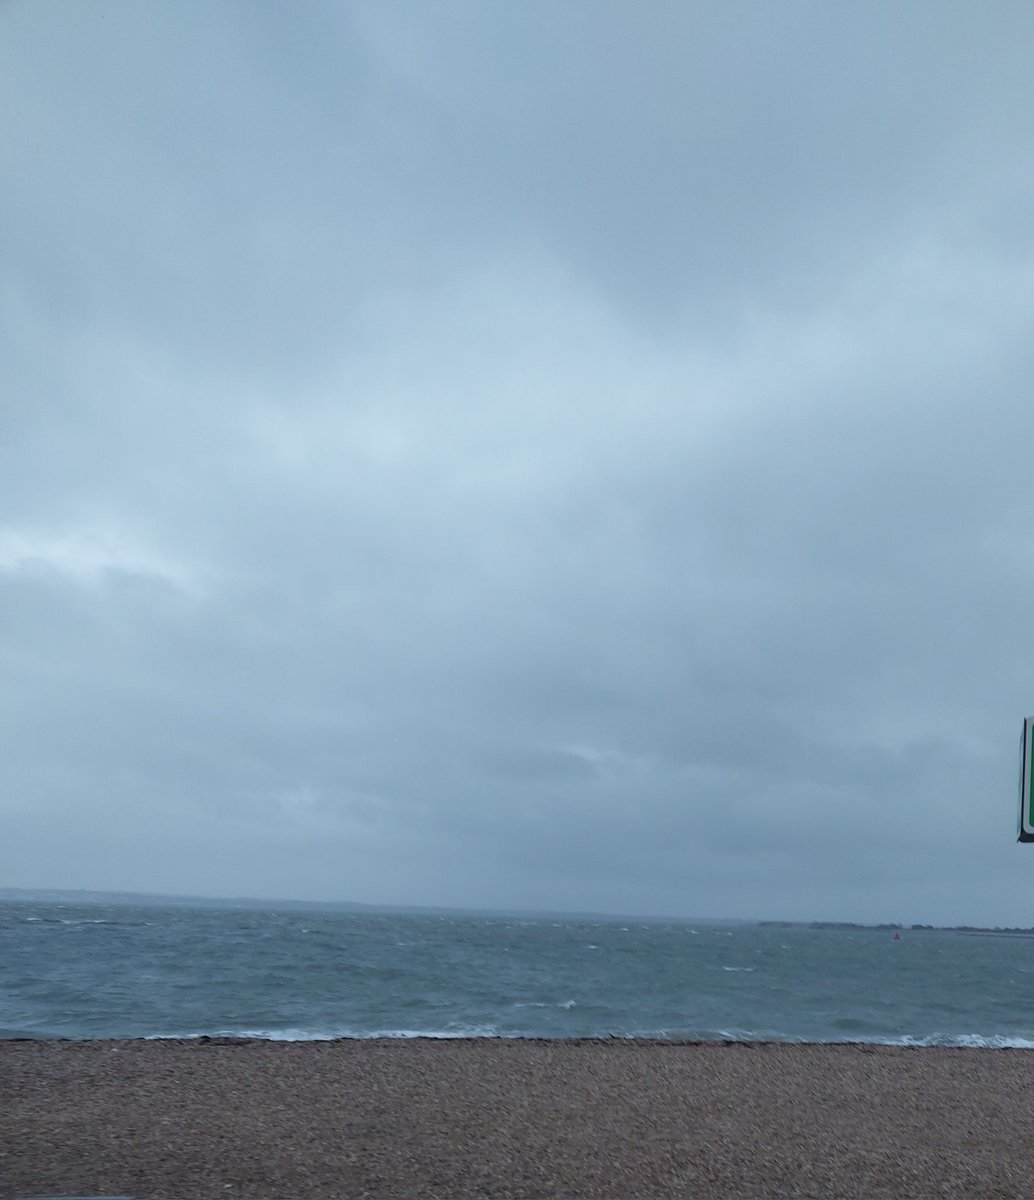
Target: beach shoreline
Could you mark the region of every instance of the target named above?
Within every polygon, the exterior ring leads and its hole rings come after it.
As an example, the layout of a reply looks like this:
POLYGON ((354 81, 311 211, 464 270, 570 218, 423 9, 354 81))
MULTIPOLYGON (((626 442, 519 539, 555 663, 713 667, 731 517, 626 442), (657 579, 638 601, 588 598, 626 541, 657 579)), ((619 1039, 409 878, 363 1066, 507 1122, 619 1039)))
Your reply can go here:
POLYGON ((349 1039, 297 1042, 224 1038, 95 1041, 0 1040, 0 1198, 53 1195, 130 1195, 143 1200, 215 1196, 267 1200, 359 1197, 524 1200, 679 1197, 802 1197, 880 1200, 884 1197, 1022 1197, 1034 1195, 1034 1175, 1022 1126, 1034 1087, 1034 1055, 1015 1049, 753 1042, 672 1042, 637 1039, 349 1039))

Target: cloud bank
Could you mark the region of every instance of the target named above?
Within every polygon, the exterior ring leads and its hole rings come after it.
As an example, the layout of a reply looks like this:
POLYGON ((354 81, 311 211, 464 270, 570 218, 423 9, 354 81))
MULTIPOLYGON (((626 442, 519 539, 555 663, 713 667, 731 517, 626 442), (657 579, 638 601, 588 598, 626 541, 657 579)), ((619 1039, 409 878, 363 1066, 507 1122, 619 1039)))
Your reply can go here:
POLYGON ((1030 10, 1005 3, 990 17, 964 4, 770 7, 758 4, 375 5, 37 3, 0 10, 5 188, 0 200, 0 541, 1 869, 7 884, 641 913, 1031 924, 1030 848, 1014 846, 1019 719, 1033 708, 1030 381, 1034 374, 1030 10))

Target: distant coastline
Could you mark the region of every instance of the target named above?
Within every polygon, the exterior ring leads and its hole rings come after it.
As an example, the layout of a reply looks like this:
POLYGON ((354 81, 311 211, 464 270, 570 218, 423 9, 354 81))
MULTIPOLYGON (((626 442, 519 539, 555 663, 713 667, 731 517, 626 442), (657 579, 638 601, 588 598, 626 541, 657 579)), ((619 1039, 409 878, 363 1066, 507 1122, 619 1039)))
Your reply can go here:
POLYGON ((191 908, 238 909, 261 911, 354 913, 364 915, 432 916, 532 920, 566 920, 621 923, 631 921, 642 924, 659 923, 756 926, 759 922, 748 918, 651 915, 562 910, 505 909, 445 906, 380 904, 341 900, 312 900, 242 897, 213 897, 159 893, 143 893, 82 889, 20 888, 0 887, 0 902, 21 903, 191 908))
POLYGON ((805 921, 763 920, 755 923, 762 927, 797 928, 823 930, 862 931, 956 933, 978 936, 1021 937, 1034 937, 1034 927, 990 927, 963 925, 937 926, 930 924, 912 924, 886 923, 870 924, 840 921, 805 921))
POLYGON ((753 926, 775 928, 850 931, 958 933, 979 936, 1034 937, 1034 927, 912 924, 891 922, 877 923, 823 920, 791 920, 631 914, 560 910, 498 909, 439 906, 375 904, 342 900, 309 900, 243 897, 212 897, 174 894, 74 889, 0 887, 0 903, 18 903, 235 909, 263 911, 331 912, 370 915, 414 915, 536 920, 558 919, 603 922, 623 922, 753 926))

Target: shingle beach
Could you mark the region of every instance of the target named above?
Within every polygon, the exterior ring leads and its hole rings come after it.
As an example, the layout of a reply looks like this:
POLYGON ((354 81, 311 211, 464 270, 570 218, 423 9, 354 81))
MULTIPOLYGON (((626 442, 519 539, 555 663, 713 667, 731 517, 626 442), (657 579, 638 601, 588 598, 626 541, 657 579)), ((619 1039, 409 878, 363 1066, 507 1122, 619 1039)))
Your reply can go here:
POLYGON ((1030 1131, 1034 1108, 1034 1054, 1018 1050, 743 1044, 683 1044, 636 1041, 376 1040, 295 1043, 204 1039, 94 1042, 0 1041, 0 1196, 130 1195, 145 1200, 170 1197, 341 1198, 447 1198, 455 1200, 693 1197, 752 1198, 1033 1197, 1034 1181, 1030 1131))

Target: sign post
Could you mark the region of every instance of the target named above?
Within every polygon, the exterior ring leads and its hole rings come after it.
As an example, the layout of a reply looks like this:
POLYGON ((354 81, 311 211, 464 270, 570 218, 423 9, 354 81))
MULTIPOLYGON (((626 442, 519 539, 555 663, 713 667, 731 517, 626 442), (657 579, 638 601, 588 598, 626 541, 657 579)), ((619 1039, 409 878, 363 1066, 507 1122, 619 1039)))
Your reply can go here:
POLYGON ((1020 813, 1019 842, 1034 842, 1034 762, 1031 757, 1034 753, 1034 717, 1028 717, 1024 720, 1022 742, 1020 777, 1020 813))

